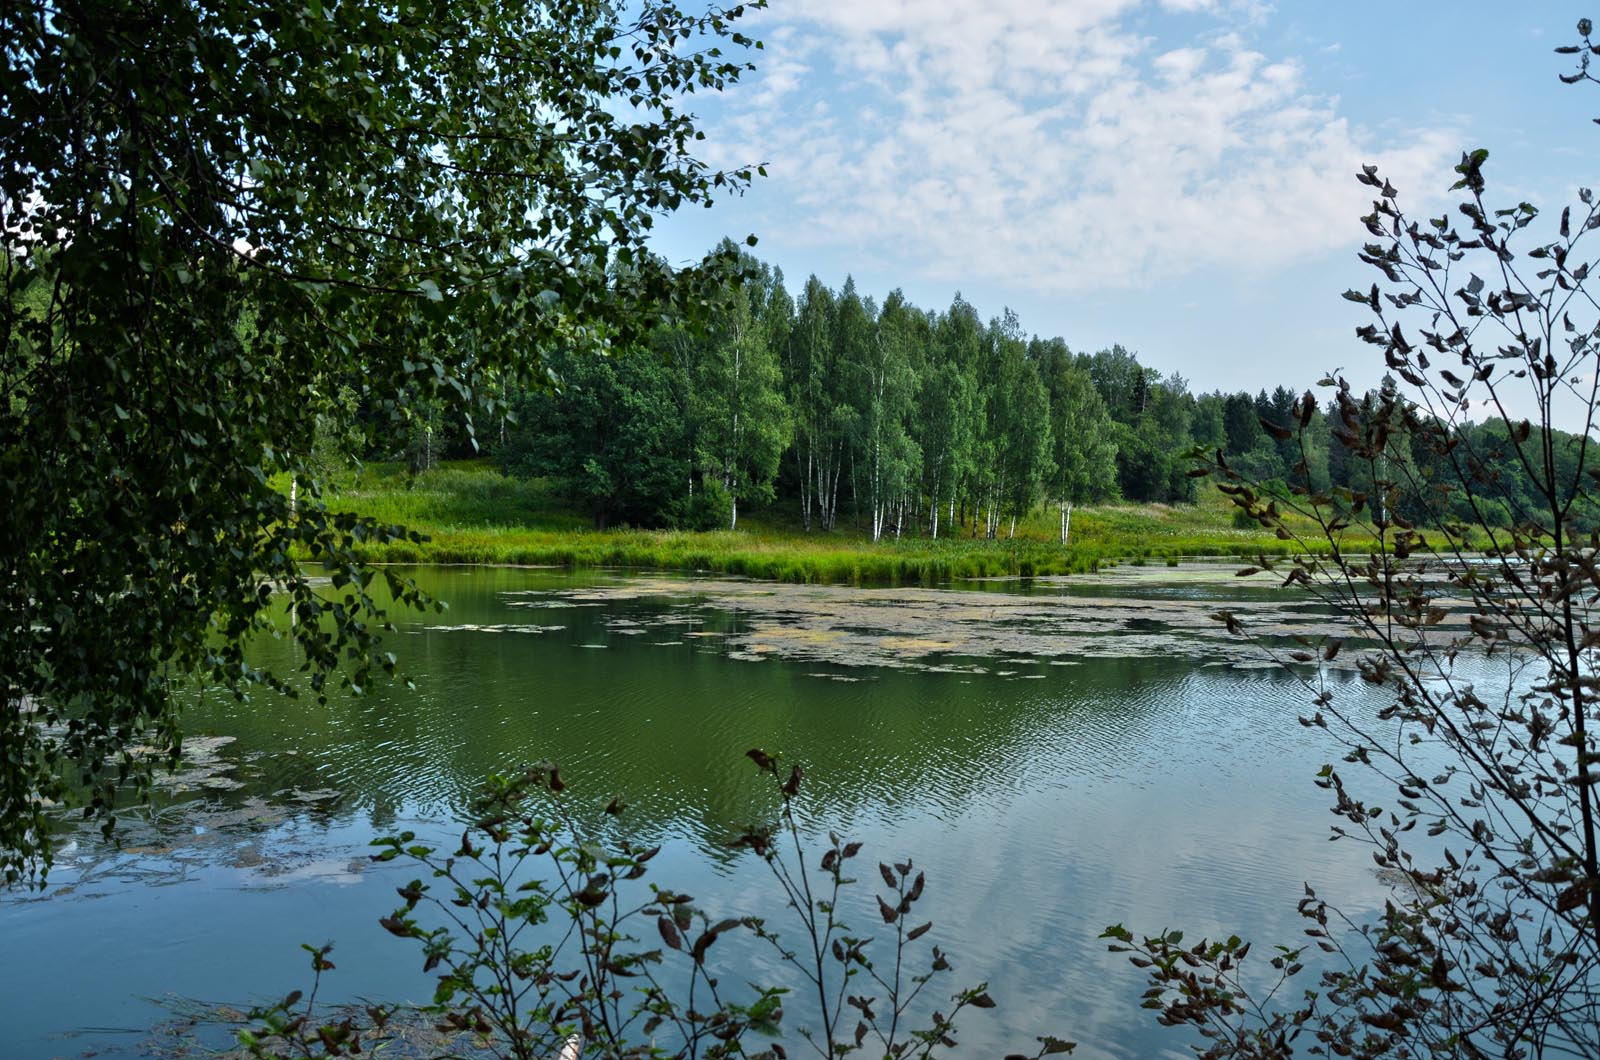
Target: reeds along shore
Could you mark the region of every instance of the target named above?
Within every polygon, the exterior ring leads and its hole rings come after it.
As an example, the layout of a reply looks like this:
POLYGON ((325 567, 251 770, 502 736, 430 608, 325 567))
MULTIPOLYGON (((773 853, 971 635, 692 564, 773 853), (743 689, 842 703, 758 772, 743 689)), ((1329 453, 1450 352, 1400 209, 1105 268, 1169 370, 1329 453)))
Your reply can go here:
POLYGON ((855 527, 844 504, 839 527, 832 532, 804 531, 795 514, 779 507, 744 515, 739 531, 694 531, 621 528, 595 531, 587 518, 552 500, 537 482, 508 478, 481 462, 464 462, 413 476, 392 465, 372 465, 336 481, 327 498, 331 508, 357 512, 425 534, 429 540, 372 545, 365 556, 377 562, 550 565, 580 568, 613 566, 712 572, 799 583, 930 584, 970 578, 1061 575, 1089 572, 1111 564, 1175 563, 1186 557, 1241 558, 1290 554, 1301 549, 1253 526, 1237 527, 1228 500, 1206 490, 1199 504, 1181 506, 1108 504, 1076 509, 1070 544, 1060 544, 1056 509, 1043 507, 995 540, 973 537, 970 524, 932 539, 907 527, 900 538, 873 542, 865 528, 855 527))

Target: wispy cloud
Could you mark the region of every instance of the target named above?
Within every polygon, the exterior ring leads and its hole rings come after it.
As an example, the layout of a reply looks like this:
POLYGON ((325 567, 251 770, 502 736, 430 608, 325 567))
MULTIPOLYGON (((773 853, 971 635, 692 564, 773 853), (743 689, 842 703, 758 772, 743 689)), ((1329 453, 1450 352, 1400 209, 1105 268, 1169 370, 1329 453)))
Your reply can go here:
POLYGON ((1268 270, 1346 247, 1362 235, 1354 221, 1369 201, 1351 176, 1361 162, 1378 162, 1401 188, 1437 187, 1454 141, 1444 130, 1417 130, 1381 141, 1341 117, 1336 98, 1311 91, 1296 60, 1257 52, 1245 35, 1266 8, 1227 0, 1088 0, 1040 5, 1034 0, 955 0, 934 5, 906 0, 790 0, 753 27, 767 40, 762 69, 711 124, 713 150, 721 161, 768 160, 772 177, 760 191, 766 232, 793 243, 834 246, 865 260, 884 255, 918 261, 926 279, 956 281, 981 279, 1045 293, 1137 288, 1200 270, 1268 270), (1182 20, 1185 46, 1162 46, 1147 27, 1151 18, 1182 20))

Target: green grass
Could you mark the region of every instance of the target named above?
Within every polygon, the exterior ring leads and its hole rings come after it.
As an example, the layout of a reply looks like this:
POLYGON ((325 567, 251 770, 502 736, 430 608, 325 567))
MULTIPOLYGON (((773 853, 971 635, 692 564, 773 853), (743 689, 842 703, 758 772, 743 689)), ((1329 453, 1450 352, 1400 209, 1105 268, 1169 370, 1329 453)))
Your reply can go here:
POLYGON ((421 475, 411 475, 403 464, 368 464, 357 474, 338 477, 329 498, 329 507, 343 511, 354 511, 386 523, 400 524, 426 532, 462 529, 516 529, 532 527, 548 530, 584 530, 589 522, 550 498, 540 484, 503 476, 483 461, 451 462, 421 475))
POLYGON ((380 562, 551 565, 580 568, 614 566, 726 573, 800 583, 933 584, 957 579, 1083 573, 1111 563, 1177 562, 1180 557, 1245 557, 1291 554, 1293 547, 1256 528, 1236 528, 1231 503, 1211 492, 1197 505, 1122 504, 1081 507, 1073 513, 1071 545, 1059 544, 1057 511, 1044 508, 1018 524, 1015 539, 973 540, 970 526, 936 540, 910 536, 873 543, 867 530, 854 527, 848 507, 842 504, 840 527, 831 533, 805 532, 792 505, 741 515, 739 531, 700 532, 621 529, 594 532, 587 519, 553 501, 540 483, 506 478, 483 462, 457 462, 414 477, 393 465, 371 465, 336 482, 328 497, 330 508, 356 512, 421 532, 430 539, 420 544, 400 542, 370 547, 367 557, 380 562))

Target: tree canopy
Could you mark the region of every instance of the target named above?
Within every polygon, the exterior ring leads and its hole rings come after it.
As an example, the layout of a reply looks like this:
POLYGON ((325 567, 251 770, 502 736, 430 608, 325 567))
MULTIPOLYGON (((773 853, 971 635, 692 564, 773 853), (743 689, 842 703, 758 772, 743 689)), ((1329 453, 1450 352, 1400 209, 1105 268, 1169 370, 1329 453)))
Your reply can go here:
POLYGON ((663 321, 697 317, 718 259, 677 273, 645 251, 654 217, 747 183, 753 171, 715 172, 697 158, 692 93, 722 90, 748 67, 719 49, 754 46, 733 27, 749 3, 691 13, 663 0, 619 6, 594 0, 509 0, 442 7, 414 0, 354 4, 316 0, 38 0, 5 5, 0 21, 8 61, 0 75, 6 165, 0 168, 0 279, 0 700, 0 864, 11 881, 47 863, 48 806, 69 799, 109 812, 124 780, 139 785, 155 756, 180 753, 176 690, 188 678, 241 695, 252 685, 289 686, 245 661, 242 641, 288 611, 317 695, 337 672, 357 687, 394 661, 375 647, 389 599, 417 603, 417 591, 390 575, 382 593, 352 551, 360 541, 401 531, 322 509, 313 450, 320 418, 338 411, 348 387, 380 418, 399 416, 403 400, 496 412, 497 380, 537 381, 540 350, 633 344, 663 321), (274 487, 274 476, 294 477, 295 501, 274 487))

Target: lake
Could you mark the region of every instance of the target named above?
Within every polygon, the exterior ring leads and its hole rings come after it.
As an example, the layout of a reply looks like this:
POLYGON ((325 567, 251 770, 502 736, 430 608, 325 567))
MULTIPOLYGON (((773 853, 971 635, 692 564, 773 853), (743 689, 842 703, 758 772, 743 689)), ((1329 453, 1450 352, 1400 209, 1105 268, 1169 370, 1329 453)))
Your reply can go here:
MULTIPOLYGON (((937 589, 851 589, 653 574, 441 567, 408 572, 450 607, 443 615, 405 616, 390 643, 417 689, 386 683, 365 697, 335 696, 324 706, 259 694, 249 704, 202 694, 184 717, 197 756, 111 849, 88 831, 67 839, 47 890, 0 896, 0 1025, 6 1060, 151 1055, 184 1040, 217 1041, 214 1006, 242 1006, 310 984, 303 943, 336 942, 327 996, 426 1000, 432 989, 416 948, 377 927, 413 867, 368 862, 370 838, 402 828, 444 836, 483 775, 545 758, 559 762, 576 798, 598 807, 620 795, 637 836, 664 847, 650 878, 694 896, 711 913, 783 915, 760 861, 727 848, 738 825, 762 815, 772 799, 744 752, 757 746, 805 764, 804 828, 813 841, 831 830, 864 842, 858 927, 869 928, 876 861, 911 858, 929 877, 921 908, 956 969, 945 992, 986 980, 999 1006, 962 1022, 960 1056, 1033 1050, 1035 1034, 1078 1040, 1080 1057, 1182 1056, 1188 1043, 1137 1008, 1144 978, 1096 938, 1112 922, 1150 933, 1168 927, 1298 945, 1305 939, 1294 906, 1307 879, 1354 914, 1378 908, 1388 893, 1362 848, 1326 840, 1332 817, 1312 775, 1337 752, 1294 720, 1311 696, 1296 676, 1262 665, 1259 650, 1228 637, 1208 614, 1227 605, 1272 637, 1329 629, 1323 613, 1296 595, 1187 567, 937 589)), ((737 943, 717 955, 739 979, 778 975, 768 953, 737 943)), ((257 660, 286 670, 296 663, 286 641, 263 641, 257 660)), ((1328 677, 1349 698, 1369 695, 1352 674, 1328 677)))

